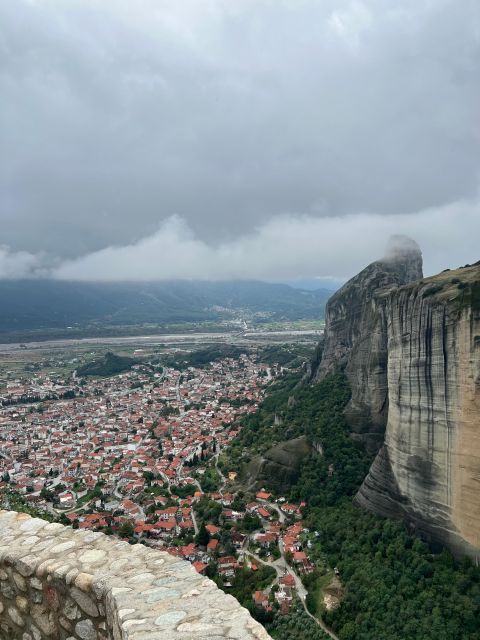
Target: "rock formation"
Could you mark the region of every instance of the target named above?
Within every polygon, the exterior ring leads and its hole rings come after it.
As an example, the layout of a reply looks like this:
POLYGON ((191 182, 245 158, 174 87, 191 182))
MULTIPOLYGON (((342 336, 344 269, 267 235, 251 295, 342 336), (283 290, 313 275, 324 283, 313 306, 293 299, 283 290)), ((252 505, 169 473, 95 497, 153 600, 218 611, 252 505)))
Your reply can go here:
POLYGON ((283 493, 297 481, 304 461, 313 451, 305 436, 281 442, 267 450, 263 455, 257 455, 249 462, 242 474, 242 485, 259 488, 267 485, 279 493, 283 493))
POLYGON ((357 496, 359 504, 384 515, 404 517, 433 542, 445 544, 457 554, 480 555, 480 266, 445 272, 435 277, 404 287, 390 296, 388 304, 388 387, 389 406, 385 442, 357 496))
POLYGON ((354 433, 363 439, 369 447, 377 451, 381 443, 387 420, 388 406, 387 361, 387 302, 390 293, 402 285, 422 278, 422 257, 418 245, 412 240, 403 236, 395 236, 390 241, 385 258, 372 263, 344 285, 327 303, 325 338, 321 360, 315 375, 317 382, 339 366, 344 366, 352 391, 352 397, 346 411, 347 419, 354 433))
POLYGON ((420 251, 412 241, 396 238, 386 258, 372 264, 345 285, 328 303, 323 354, 315 375, 317 381, 340 365, 344 367, 352 389, 352 398, 345 412, 355 437, 362 437, 373 448, 376 438, 386 426, 384 440, 369 473, 356 498, 357 503, 382 515, 404 518, 431 541, 447 545, 457 554, 480 555, 480 264, 444 273, 422 281, 420 251))

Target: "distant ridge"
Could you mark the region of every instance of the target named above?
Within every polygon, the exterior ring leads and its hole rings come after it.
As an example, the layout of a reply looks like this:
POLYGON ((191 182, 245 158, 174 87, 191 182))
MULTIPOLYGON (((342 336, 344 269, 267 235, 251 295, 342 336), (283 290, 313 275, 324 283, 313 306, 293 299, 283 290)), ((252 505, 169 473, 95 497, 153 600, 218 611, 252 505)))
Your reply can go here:
POLYGON ((258 281, 177 281, 109 283, 75 282, 48 280, 0 280, 0 340, 6 341, 8 334, 18 334, 18 341, 22 341, 21 332, 50 329, 84 328, 89 325, 113 327, 151 323, 168 323, 214 321, 229 319, 235 312, 244 311, 254 314, 264 314, 273 319, 323 319, 325 303, 333 292, 326 289, 311 291, 294 288, 285 284, 277 284, 258 281))

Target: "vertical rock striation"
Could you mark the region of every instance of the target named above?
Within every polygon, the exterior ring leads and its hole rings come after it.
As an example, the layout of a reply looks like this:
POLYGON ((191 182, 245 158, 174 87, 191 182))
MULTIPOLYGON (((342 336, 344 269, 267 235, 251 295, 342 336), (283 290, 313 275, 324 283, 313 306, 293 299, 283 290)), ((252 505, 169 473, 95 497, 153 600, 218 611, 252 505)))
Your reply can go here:
POLYGON ((457 554, 479 555, 480 543, 480 265, 444 273, 424 281, 403 287, 390 295, 387 303, 388 339, 388 388, 389 406, 385 442, 359 492, 356 499, 359 504, 383 515, 405 518, 432 541, 447 545, 457 554))
POLYGON ((377 456, 356 498, 359 505, 386 516, 404 518, 430 540, 448 546, 458 555, 467 554, 480 558, 480 263, 423 280, 421 254, 417 245, 406 237, 395 237, 390 244, 386 258, 371 264, 351 280, 329 300, 326 311, 325 337, 313 377, 317 381, 339 367, 344 368, 353 394, 345 412, 354 438, 361 438, 377 456))
POLYGON ((328 302, 326 309, 326 326, 322 357, 314 378, 318 381, 340 366, 344 366, 352 391, 352 397, 346 411, 346 416, 355 436, 363 440, 372 449, 377 451, 381 443, 387 420, 388 406, 387 361, 387 305, 390 293, 403 284, 422 278, 422 257, 418 245, 411 239, 401 236, 395 236, 390 241, 385 258, 372 263, 344 285, 328 302))

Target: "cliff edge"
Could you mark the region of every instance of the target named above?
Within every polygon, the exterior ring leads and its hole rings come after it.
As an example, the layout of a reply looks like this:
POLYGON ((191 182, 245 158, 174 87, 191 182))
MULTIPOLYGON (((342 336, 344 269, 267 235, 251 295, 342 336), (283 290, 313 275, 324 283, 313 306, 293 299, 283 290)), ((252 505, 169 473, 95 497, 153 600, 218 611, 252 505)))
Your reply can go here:
POLYGON ((356 498, 358 504, 382 515, 406 519, 431 542, 445 545, 458 555, 480 556, 480 263, 422 279, 422 254, 414 241, 397 236, 390 243, 386 258, 372 263, 343 286, 328 302, 323 350, 312 379, 318 381, 339 367, 344 369, 350 384, 352 396, 345 413, 354 438, 362 439, 376 458, 356 498))
POLYGON ((377 451, 382 442, 388 415, 387 347, 387 306, 389 295, 403 285, 422 278, 422 254, 416 242, 404 236, 394 236, 390 241, 384 258, 372 263, 345 284, 327 303, 325 333, 322 357, 314 377, 314 381, 319 381, 339 367, 344 367, 352 392, 351 400, 346 410, 346 418, 356 436, 364 441, 371 450, 377 451))
POLYGON ((447 546, 458 555, 467 554, 478 558, 480 553, 480 264, 454 271, 448 271, 431 278, 401 288, 390 296, 388 302, 388 419, 384 444, 377 456, 356 498, 357 503, 380 514, 405 518, 429 539, 447 546))

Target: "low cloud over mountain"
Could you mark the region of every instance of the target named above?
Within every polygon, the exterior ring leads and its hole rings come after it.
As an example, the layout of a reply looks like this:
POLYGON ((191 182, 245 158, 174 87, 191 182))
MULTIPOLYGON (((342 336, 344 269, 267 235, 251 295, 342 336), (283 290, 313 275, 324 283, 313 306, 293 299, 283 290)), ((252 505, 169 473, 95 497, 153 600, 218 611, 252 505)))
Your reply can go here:
POLYGON ((4 277, 49 271, 57 277, 240 277, 349 276, 373 257, 390 233, 408 233, 421 241, 431 273, 447 264, 440 259, 447 245, 455 262, 470 261, 471 236, 478 233, 480 65, 479 2, 412 0, 390 3, 377 0, 138 0, 2 0, 0 7, 0 90, 2 97, 0 121, 0 216, 3 248, 0 253, 0 274, 4 277), (456 258, 453 242, 460 241, 456 258))

